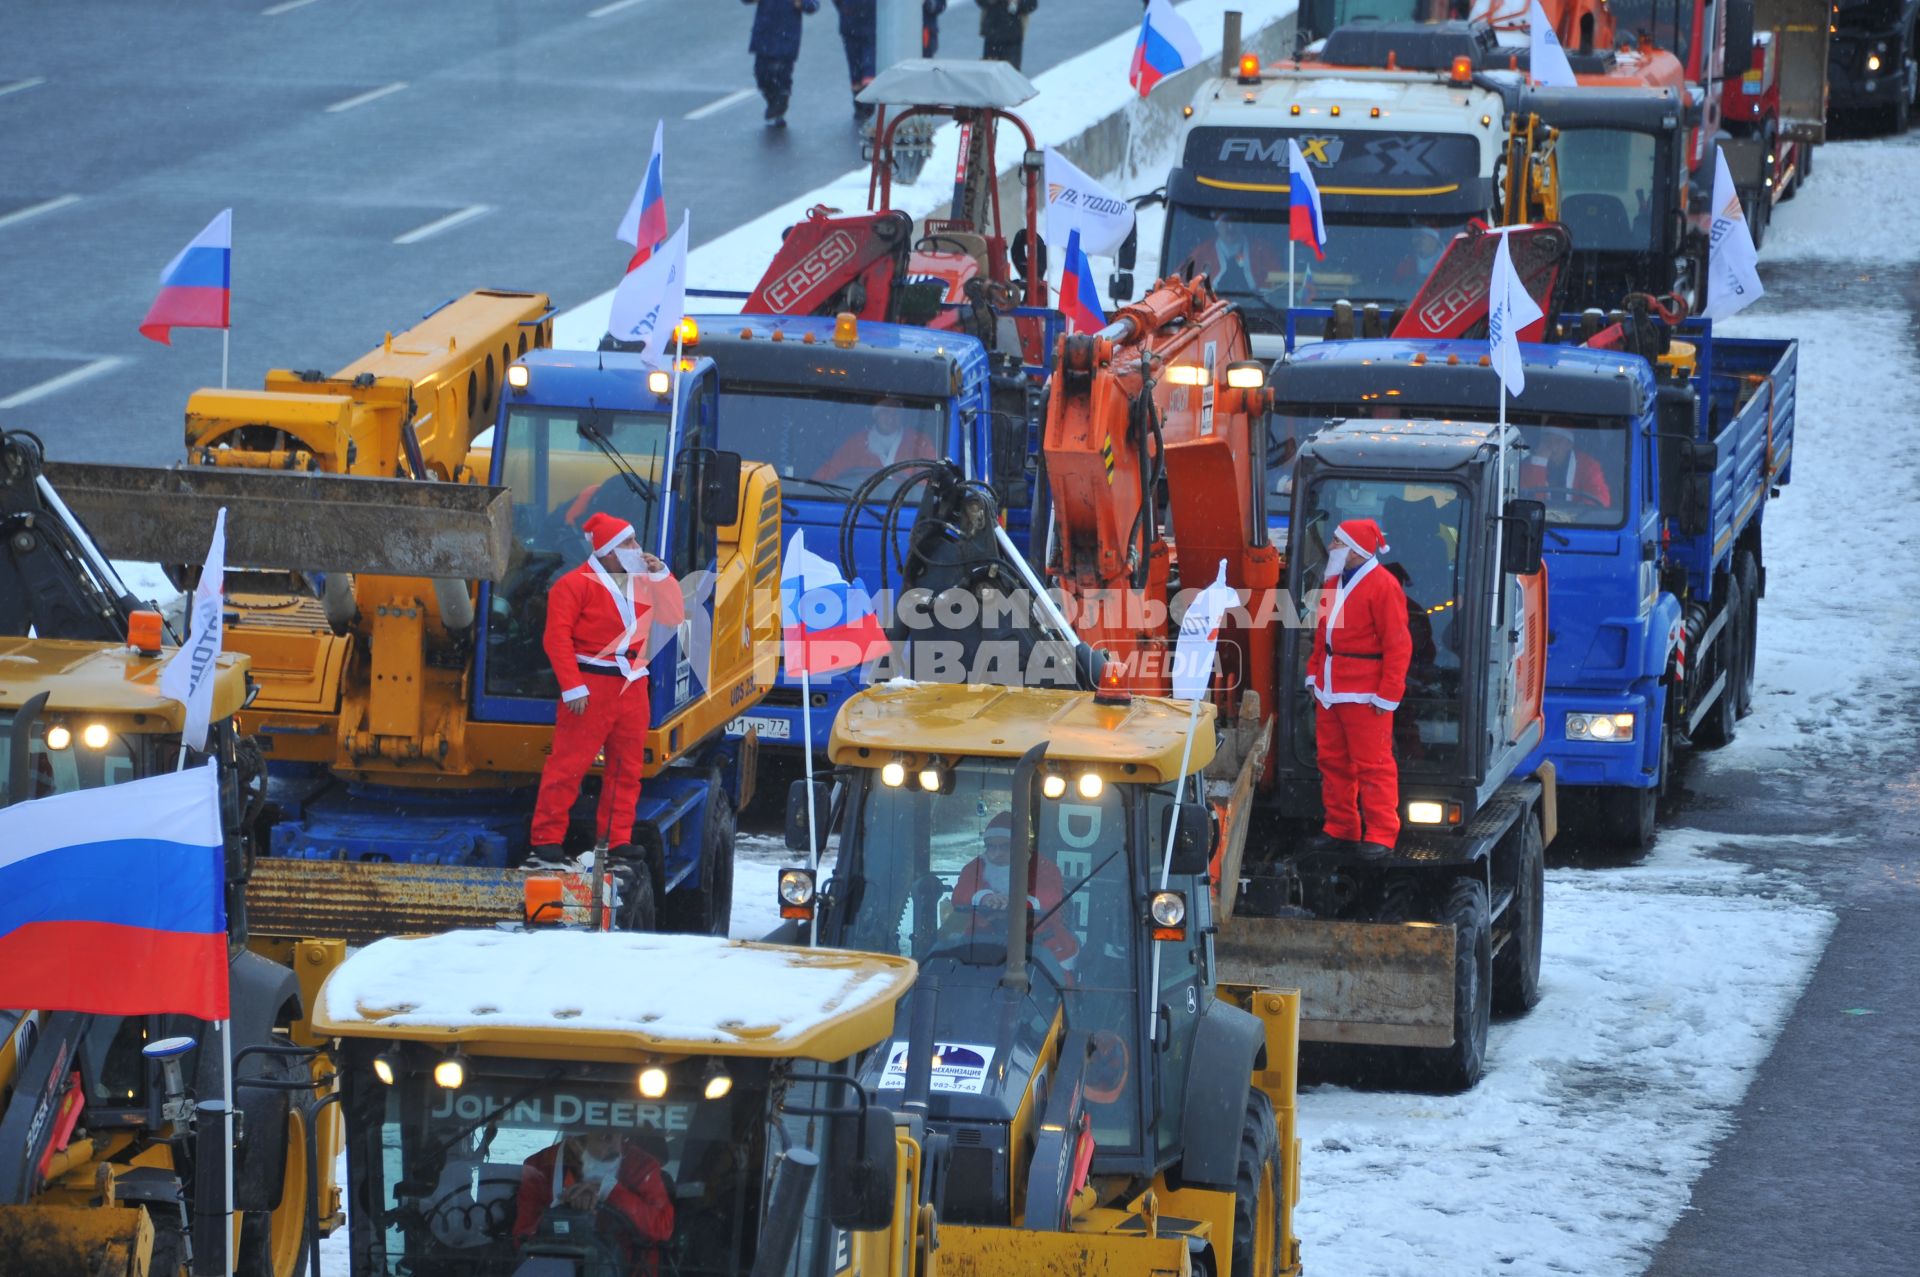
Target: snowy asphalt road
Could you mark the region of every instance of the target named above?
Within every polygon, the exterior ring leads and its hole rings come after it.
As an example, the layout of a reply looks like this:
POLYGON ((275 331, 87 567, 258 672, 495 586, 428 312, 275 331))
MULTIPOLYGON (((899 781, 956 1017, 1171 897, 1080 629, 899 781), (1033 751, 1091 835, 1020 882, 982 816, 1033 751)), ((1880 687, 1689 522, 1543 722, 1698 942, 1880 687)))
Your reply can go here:
MULTIPOLYGON (((219 334, 181 330, 168 350, 136 334, 162 266, 223 206, 236 210, 231 384, 256 387, 269 367, 338 369, 452 295, 485 286, 546 290, 563 309, 614 285, 629 253, 612 235, 644 168, 655 119, 667 120, 666 195, 670 209, 693 208, 696 245, 857 165, 846 68, 831 4, 806 21, 788 130, 765 131, 746 46, 753 11, 736 0, 419 0, 401 5, 382 0, 214 0, 190 5, 98 0, 93 3, 10 5, 0 70, 0 283, 17 328, 0 360, 0 421, 39 432, 57 457, 163 464, 178 459, 186 396, 219 380, 219 334)), ((1026 47, 1031 74, 1139 23, 1133 0, 1048 0, 1034 17, 1026 47)), ((941 29, 945 52, 978 54, 976 9, 957 3, 941 29)))

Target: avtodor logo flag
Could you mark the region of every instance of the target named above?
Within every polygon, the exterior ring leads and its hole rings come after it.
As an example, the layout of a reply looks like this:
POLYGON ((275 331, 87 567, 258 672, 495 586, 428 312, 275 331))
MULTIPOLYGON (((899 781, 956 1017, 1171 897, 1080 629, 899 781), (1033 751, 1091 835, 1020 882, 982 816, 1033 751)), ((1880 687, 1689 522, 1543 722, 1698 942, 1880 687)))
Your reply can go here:
POLYGON ((1765 292, 1757 272, 1757 254, 1724 153, 1717 146, 1706 302, 1701 314, 1712 319, 1725 319, 1757 301, 1765 292))

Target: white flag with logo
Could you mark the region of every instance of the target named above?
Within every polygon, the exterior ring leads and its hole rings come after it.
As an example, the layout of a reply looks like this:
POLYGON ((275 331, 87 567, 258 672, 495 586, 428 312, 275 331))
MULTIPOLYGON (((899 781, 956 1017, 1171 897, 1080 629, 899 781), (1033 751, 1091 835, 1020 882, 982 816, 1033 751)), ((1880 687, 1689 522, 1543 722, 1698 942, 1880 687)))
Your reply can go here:
POLYGON ((1227 561, 1221 559, 1215 582, 1204 589, 1189 605, 1182 620, 1171 672, 1172 695, 1179 699, 1198 700, 1206 697, 1212 678, 1220 625, 1227 610, 1239 604, 1239 594, 1226 583, 1227 561))
POLYGON ((215 528, 199 581, 192 596, 189 637, 161 672, 157 685, 162 695, 180 701, 186 709, 182 740, 193 749, 204 751, 211 718, 212 698, 223 637, 223 589, 225 546, 225 507, 217 513, 215 528))
POLYGON ((1493 265, 1488 296, 1488 336, 1490 360, 1510 395, 1517 396, 1523 392, 1525 383, 1524 370, 1518 337, 1519 332, 1542 317, 1543 313, 1516 272, 1510 256, 1510 236, 1501 233, 1493 265))
POLYGON ((1760 298, 1765 292, 1757 272, 1757 253, 1723 152, 1717 146, 1708 272, 1707 302, 1701 314, 1712 319, 1726 319, 1760 298))
POLYGON ((1555 31, 1539 0, 1531 0, 1529 19, 1530 63, 1530 74, 1535 84, 1552 87, 1577 87, 1578 81, 1555 31))
POLYGON ((685 212, 679 228, 653 255, 623 278, 615 293, 610 311, 608 333, 621 341, 645 341, 645 353, 651 360, 664 358, 672 343, 673 331, 685 314, 689 217, 685 212))
POLYGON ((1081 247, 1091 255, 1112 257, 1133 228, 1135 217, 1132 205, 1104 188, 1053 147, 1046 147, 1044 175, 1047 187, 1047 234, 1053 242, 1064 245, 1073 229, 1081 231, 1081 247))

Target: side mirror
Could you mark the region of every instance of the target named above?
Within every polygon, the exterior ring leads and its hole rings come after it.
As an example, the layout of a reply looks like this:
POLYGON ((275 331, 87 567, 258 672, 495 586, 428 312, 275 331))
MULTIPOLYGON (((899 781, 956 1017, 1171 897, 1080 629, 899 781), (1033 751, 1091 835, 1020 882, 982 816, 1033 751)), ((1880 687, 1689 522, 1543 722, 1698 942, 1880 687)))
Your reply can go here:
POLYGON ((1178 875, 1203 875, 1209 872, 1215 839, 1214 811, 1209 803, 1188 801, 1181 804, 1173 832, 1173 851, 1170 868, 1172 873, 1178 875))
POLYGON ((1502 545, 1502 572, 1517 575, 1530 575, 1541 570, 1546 521, 1546 508, 1543 501, 1516 499, 1508 502, 1504 510, 1505 535, 1502 545))
POLYGON ((1725 74, 1728 80, 1737 80, 1752 66, 1755 22, 1754 0, 1727 0, 1724 23, 1724 46, 1725 74))
POLYGON ((1115 262, 1118 268, 1109 278, 1109 298, 1116 303, 1131 301, 1134 289, 1133 271, 1137 261, 1138 246, 1136 226, 1130 230, 1116 252, 1115 262))
POLYGON ((898 1152, 891 1110, 870 1104, 861 1111, 839 1115, 831 1119, 831 1150, 828 1169, 828 1214, 836 1228, 852 1231, 876 1231, 890 1228, 894 1220, 898 1152))
POLYGON ((814 813, 823 826, 818 832, 823 843, 827 832, 823 825, 830 819, 831 805, 831 786, 826 782, 802 778, 794 780, 790 786, 785 816, 785 844, 788 850, 804 852, 809 851, 808 816, 808 791, 811 786, 814 813))
POLYGON ((740 453, 723 451, 706 451, 698 473, 700 512, 703 519, 717 528, 735 524, 740 516, 740 483, 743 461, 740 453))

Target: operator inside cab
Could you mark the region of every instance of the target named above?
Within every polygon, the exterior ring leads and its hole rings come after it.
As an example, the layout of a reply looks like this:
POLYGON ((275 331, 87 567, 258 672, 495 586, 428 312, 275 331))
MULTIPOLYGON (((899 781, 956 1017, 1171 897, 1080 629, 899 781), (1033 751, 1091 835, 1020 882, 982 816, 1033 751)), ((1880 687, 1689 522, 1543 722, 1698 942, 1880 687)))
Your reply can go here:
MULTIPOLYGON (((970 931, 989 930, 1003 935, 1009 899, 1011 867, 1012 822, 1010 813, 1000 812, 989 821, 982 833, 983 852, 964 866, 952 891, 952 907, 971 914, 970 931)), ((1058 866, 1045 854, 1036 852, 1029 861, 1028 898, 1035 938, 1070 974, 1079 951, 1079 941, 1067 926, 1059 908, 1066 895, 1064 879, 1058 866)))
POLYGON ((657 1250, 674 1235, 674 1206, 663 1179, 661 1162, 632 1136, 615 1131, 596 1129, 564 1136, 559 1142, 525 1159, 515 1204, 513 1240, 522 1253, 536 1237, 564 1235, 582 1227, 619 1258, 618 1273, 652 1275, 658 1271, 657 1250))
POLYGON ((1568 421, 1554 421, 1520 428, 1528 453, 1518 468, 1520 496, 1546 504, 1550 523, 1615 527, 1620 520, 1615 494, 1625 488, 1623 445, 1626 432, 1596 424, 1593 428, 1568 421))
POLYGON ((934 442, 918 426, 910 426, 912 415, 905 401, 895 396, 885 396, 873 404, 867 428, 847 437, 815 475, 820 480, 838 482, 862 479, 897 462, 932 459, 939 455, 934 442))

